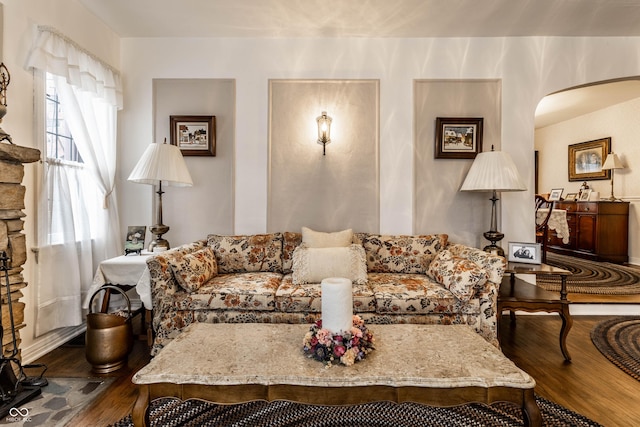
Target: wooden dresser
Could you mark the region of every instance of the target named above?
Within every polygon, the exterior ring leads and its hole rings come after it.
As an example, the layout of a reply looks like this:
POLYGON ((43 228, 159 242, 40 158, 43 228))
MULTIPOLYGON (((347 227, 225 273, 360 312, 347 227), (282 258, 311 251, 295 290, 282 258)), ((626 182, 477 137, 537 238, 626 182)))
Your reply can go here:
POLYGON ((555 231, 549 230, 547 245, 549 251, 600 261, 608 261, 618 263, 624 263, 628 261, 628 224, 629 202, 592 201, 588 202, 576 202, 558 201, 553 209, 563 209, 567 211, 567 220, 570 232, 569 243, 565 244, 556 235, 555 231))

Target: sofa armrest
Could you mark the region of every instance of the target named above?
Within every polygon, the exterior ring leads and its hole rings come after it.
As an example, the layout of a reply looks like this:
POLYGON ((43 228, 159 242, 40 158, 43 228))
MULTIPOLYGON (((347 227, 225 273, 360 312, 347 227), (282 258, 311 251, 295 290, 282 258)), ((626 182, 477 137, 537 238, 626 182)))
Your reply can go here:
POLYGON ((176 248, 159 253, 147 259, 147 264, 150 274, 150 288, 153 306, 154 310, 161 307, 161 299, 174 294, 182 289, 177 282, 169 265, 171 260, 196 251, 203 248, 206 243, 203 239, 195 242, 182 245, 176 248))
POLYGON ((488 281, 493 283, 499 286, 502 280, 506 267, 506 261, 504 257, 486 252, 480 249, 471 247, 461 244, 449 243, 446 248, 455 256, 467 259, 475 263, 486 270, 488 274, 488 281))
POLYGON ((490 341, 498 347, 497 332, 497 301, 499 290, 506 267, 506 261, 504 257, 486 252, 480 249, 471 247, 461 244, 449 243, 446 248, 455 256, 467 259, 484 268, 488 274, 488 279, 482 288, 477 290, 473 298, 478 298, 480 302, 481 318, 481 323, 477 328, 482 335, 488 338, 491 337, 490 341))

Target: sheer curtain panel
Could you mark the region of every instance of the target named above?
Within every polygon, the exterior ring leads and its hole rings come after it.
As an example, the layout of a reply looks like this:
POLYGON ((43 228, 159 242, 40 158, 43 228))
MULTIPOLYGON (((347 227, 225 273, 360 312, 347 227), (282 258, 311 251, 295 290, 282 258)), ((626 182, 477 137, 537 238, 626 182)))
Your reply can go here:
MULTIPOLYGON (((119 255, 122 250, 117 199, 115 187, 117 111, 122 108, 122 90, 119 72, 53 28, 40 26, 34 31, 34 40, 25 66, 42 74, 49 73, 54 75, 59 104, 64 112, 64 119, 79 153, 80 163, 63 161, 48 154, 39 195, 38 210, 38 246, 39 252, 36 279, 37 294, 36 329, 37 336, 61 327, 80 325, 83 320, 82 307, 96 267, 100 261, 119 255)), ((45 133, 43 128, 43 152, 48 153, 45 133)), ((42 103, 36 99, 36 106, 42 103)), ((35 95, 44 97, 44 93, 35 95)))

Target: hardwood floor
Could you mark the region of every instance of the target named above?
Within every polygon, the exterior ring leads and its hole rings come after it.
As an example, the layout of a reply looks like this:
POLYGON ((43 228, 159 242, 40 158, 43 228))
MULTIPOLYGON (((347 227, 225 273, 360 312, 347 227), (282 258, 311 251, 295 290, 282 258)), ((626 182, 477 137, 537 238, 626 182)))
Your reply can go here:
MULTIPOLYGON (((566 344, 572 357, 572 363, 565 363, 559 348, 559 331, 561 323, 558 315, 518 315, 515 326, 510 324, 509 317, 505 315, 501 323, 502 344, 504 353, 537 381, 536 392, 540 395, 586 416, 608 427, 640 425, 640 383, 608 361, 593 345, 589 333, 595 324, 608 317, 576 316, 566 344)), ((68 425, 106 426, 129 414, 137 395, 137 390, 131 382, 132 375, 149 360, 145 342, 137 341, 129 359, 128 369, 107 375, 117 378, 94 404, 71 421, 68 425)), ((60 347, 37 361, 48 365, 47 377, 96 377, 90 371, 90 365, 86 361, 83 347, 60 347)))

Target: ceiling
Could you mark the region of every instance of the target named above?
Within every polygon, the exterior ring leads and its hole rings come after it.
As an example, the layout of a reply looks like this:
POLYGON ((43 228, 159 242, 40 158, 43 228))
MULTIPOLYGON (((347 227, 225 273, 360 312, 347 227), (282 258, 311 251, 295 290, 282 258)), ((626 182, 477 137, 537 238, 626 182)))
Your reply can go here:
POLYGON ((311 0, 78 0, 122 37, 489 37, 512 36, 640 36, 640 1, 634 0, 311 0))
MULTIPOLYGON (((136 37, 204 37, 287 38, 357 37, 388 38, 447 37, 602 36, 611 37, 640 36, 640 1, 636 0, 322 0, 78 0, 92 13, 123 38, 136 37)), ((542 101, 536 114, 536 128, 545 126, 635 98, 640 97, 640 81, 634 80, 603 86, 591 86, 550 95, 542 101)))

